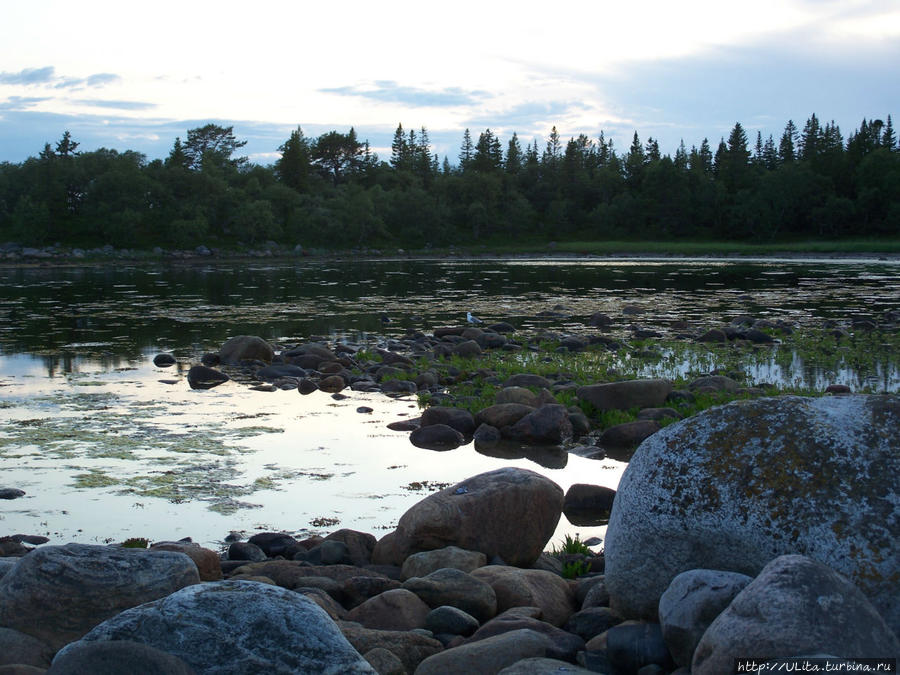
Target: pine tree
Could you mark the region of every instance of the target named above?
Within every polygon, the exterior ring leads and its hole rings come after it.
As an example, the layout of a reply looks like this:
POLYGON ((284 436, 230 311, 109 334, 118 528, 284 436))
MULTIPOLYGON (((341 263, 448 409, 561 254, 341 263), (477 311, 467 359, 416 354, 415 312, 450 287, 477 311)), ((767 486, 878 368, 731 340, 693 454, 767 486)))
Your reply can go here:
POLYGON ((683 139, 681 139, 680 143, 675 155, 674 162, 675 165, 678 169, 683 171, 687 169, 689 163, 688 156, 683 139))
POLYGON ((782 164, 793 162, 797 158, 795 146, 796 146, 798 135, 797 129, 792 120, 789 120, 785 127, 779 143, 779 159, 782 164))
POLYGON ((461 171, 465 171, 468 168, 472 161, 474 156, 474 146, 471 137, 470 131, 467 127, 464 132, 463 140, 461 146, 459 156, 459 167, 461 171))
POLYGON ((546 148, 542 157, 542 164, 551 167, 556 165, 562 157, 562 146, 559 134, 555 126, 553 126, 547 141, 546 148))
POLYGON ((800 137, 799 158, 806 161, 814 161, 818 156, 821 150, 822 140, 822 130, 819 122, 814 112, 806 123, 800 137))
POLYGON ((893 128, 891 115, 887 115, 887 121, 884 127, 881 144, 882 146, 890 151, 897 151, 897 138, 893 128))
POLYGON ((646 157, 643 145, 641 143, 637 131, 634 131, 633 140, 628 153, 625 158, 625 165, 624 167, 626 180, 634 187, 639 187, 646 161, 646 157))
POLYGON ((393 138, 391 148, 391 158, 390 162, 392 167, 396 170, 403 170, 408 168, 409 152, 408 146, 405 134, 401 124, 398 125, 393 138))
POLYGON ((70 132, 66 129, 61 139, 57 144, 55 152, 57 156, 66 158, 75 156, 81 153, 75 151, 80 144, 72 140, 70 132))
POLYGON ((647 162, 654 162, 659 161, 661 157, 658 142, 651 137, 649 137, 645 147, 646 157, 647 162))
POLYGON ((504 166, 507 173, 515 175, 522 169, 523 157, 523 152, 516 133, 514 132, 508 143, 507 151, 504 166))
POLYGON ((762 163, 765 169, 770 170, 776 169, 778 165, 778 154, 773 137, 771 133, 763 146, 762 163))

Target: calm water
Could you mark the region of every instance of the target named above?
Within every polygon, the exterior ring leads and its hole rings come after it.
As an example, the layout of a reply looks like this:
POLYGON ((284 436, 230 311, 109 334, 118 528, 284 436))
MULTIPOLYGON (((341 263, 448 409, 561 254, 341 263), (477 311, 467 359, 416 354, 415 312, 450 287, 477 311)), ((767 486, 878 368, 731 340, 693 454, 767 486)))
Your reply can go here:
MULTIPOLYGON (((698 330, 719 325, 742 313, 814 326, 828 319, 844 324, 900 308, 900 265, 897 261, 527 260, 460 260, 301 261, 294 263, 0 269, 0 487, 21 487, 28 496, 0 503, 0 534, 47 534, 53 542, 118 540, 132 535, 157 539, 189 536, 212 546, 232 530, 276 529, 300 533, 349 527, 379 534, 391 528, 404 510, 431 490, 486 470, 512 465, 540 471, 565 488, 577 481, 616 486, 624 464, 549 453, 526 459, 499 459, 478 454, 471 445, 443 454, 411 447, 405 434, 386 430, 386 423, 419 413, 415 400, 349 392, 350 398, 337 402, 321 391, 304 398, 294 390, 260 394, 232 381, 209 391, 191 391, 183 377, 186 368, 234 334, 258 334, 277 344, 291 344, 316 335, 371 346, 411 326, 428 332, 437 326, 459 324, 468 309, 488 321, 503 319, 527 331, 587 332, 586 321, 597 310, 619 319, 612 333, 627 336, 633 323, 670 333, 678 321, 698 330), (154 368, 151 358, 160 351, 173 351, 181 362, 176 370, 154 368), (626 304, 642 311, 624 318, 626 304), (362 404, 375 410, 370 415, 355 412, 362 404)), ((756 380, 804 378, 817 386, 825 382, 813 367, 797 362, 787 371, 763 367, 750 374, 756 380)), ((867 383, 876 390, 897 390, 900 374, 889 368, 867 383)), ((602 528, 574 527, 562 519, 556 539, 567 533, 602 534, 602 528)), ((859 388, 858 376, 849 371, 828 376, 859 388)))

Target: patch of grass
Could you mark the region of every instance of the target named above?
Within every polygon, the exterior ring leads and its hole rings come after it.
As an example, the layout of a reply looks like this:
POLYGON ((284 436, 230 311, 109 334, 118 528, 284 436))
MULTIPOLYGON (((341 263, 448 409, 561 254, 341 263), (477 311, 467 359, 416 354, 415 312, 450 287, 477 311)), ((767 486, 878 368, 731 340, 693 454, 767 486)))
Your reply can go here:
POLYGON ((566 534, 559 549, 554 544, 551 548, 551 556, 561 557, 565 555, 578 554, 592 555, 593 554, 589 547, 582 541, 577 533, 574 537, 566 534))
POLYGON ((579 560, 575 561, 568 561, 563 564, 562 577, 566 579, 575 579, 589 572, 591 568, 589 564, 584 560, 579 560))
POLYGON ((121 547, 126 548, 146 549, 149 548, 150 542, 147 538, 130 538, 121 543, 121 547))

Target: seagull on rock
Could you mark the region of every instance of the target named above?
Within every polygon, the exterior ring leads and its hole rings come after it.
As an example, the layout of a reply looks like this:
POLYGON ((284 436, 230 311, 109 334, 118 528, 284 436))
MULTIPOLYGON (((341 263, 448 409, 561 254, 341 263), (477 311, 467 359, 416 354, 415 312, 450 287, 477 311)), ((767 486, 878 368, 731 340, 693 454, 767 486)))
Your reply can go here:
POLYGON ((467 312, 467 322, 473 324, 480 324, 484 322, 479 318, 473 315, 471 312, 467 312))

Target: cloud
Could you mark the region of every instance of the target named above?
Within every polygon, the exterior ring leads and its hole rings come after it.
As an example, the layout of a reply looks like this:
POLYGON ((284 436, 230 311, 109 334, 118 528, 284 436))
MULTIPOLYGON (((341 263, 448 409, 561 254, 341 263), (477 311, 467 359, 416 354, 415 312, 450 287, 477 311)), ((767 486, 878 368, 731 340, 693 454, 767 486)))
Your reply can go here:
POLYGON ((55 70, 53 66, 47 66, 40 68, 27 68, 15 73, 4 71, 0 72, 0 84, 15 85, 31 85, 48 83, 54 79, 54 74, 55 70))
POLYGON ((347 96, 358 97, 381 102, 394 103, 418 107, 453 107, 477 104, 490 95, 486 92, 479 90, 467 91, 458 87, 450 87, 434 90, 398 85, 395 81, 379 80, 368 86, 348 86, 318 89, 319 92, 347 96))
POLYGON ((106 100, 84 99, 80 99, 73 102, 86 106, 125 110, 148 110, 157 107, 155 103, 132 101, 106 100))
POLYGON ((6 101, 0 102, 0 111, 6 110, 11 111, 20 111, 32 108, 37 104, 51 99, 44 97, 28 97, 10 96, 6 101))

